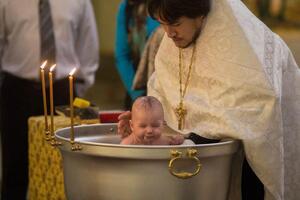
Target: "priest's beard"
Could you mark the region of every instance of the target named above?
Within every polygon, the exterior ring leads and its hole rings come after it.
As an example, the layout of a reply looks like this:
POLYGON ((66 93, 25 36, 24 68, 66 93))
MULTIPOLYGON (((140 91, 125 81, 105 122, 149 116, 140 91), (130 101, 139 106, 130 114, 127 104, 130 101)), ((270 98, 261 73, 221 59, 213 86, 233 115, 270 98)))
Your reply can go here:
POLYGON ((183 47, 181 48, 187 48, 196 42, 196 41, 199 37, 202 29, 202 26, 198 28, 195 32, 193 36, 191 41, 186 45, 183 47))

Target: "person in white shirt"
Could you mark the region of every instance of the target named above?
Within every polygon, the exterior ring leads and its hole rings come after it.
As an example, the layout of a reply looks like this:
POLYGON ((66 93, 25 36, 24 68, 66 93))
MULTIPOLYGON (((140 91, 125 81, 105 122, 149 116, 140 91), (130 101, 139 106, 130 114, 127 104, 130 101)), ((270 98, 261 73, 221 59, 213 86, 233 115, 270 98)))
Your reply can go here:
POLYGON ((0 0, 0 64, 3 75, 3 81, 1 91, 1 127, 3 164, 2 187, 2 199, 16 199, 20 200, 25 199, 27 190, 28 180, 28 149, 27 134, 28 128, 27 121, 30 116, 39 115, 43 115, 43 105, 40 78, 40 69, 43 59, 47 59, 47 57, 42 57, 42 38, 45 38, 53 30, 55 42, 55 59, 51 62, 56 64, 54 86, 54 105, 64 105, 69 104, 69 98, 68 93, 69 87, 67 77, 71 70, 76 67, 75 90, 76 95, 81 96, 94 83, 95 73, 98 67, 99 57, 99 46, 97 29, 92 6, 90 0, 0 0), (41 24, 48 19, 41 18, 41 10, 46 8, 50 11, 50 16, 52 20, 51 29, 46 27, 42 35, 41 24))

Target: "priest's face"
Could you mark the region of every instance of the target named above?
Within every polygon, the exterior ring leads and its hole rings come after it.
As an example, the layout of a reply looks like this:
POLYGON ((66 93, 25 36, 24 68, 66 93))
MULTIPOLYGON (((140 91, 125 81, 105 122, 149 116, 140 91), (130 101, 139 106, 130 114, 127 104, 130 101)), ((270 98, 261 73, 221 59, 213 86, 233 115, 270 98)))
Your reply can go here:
POLYGON ((204 16, 200 16, 196 18, 192 18, 184 17, 179 18, 177 22, 171 24, 162 20, 158 18, 158 20, 164 29, 168 36, 168 37, 172 39, 177 47, 181 48, 185 48, 191 45, 198 37, 201 31, 202 25, 204 22, 204 16))

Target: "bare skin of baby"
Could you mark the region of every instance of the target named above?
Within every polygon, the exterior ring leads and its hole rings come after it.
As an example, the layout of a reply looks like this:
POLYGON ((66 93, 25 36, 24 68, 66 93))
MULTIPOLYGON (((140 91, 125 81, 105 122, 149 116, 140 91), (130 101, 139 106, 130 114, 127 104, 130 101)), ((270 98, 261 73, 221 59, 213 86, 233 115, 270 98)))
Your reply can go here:
POLYGON ((171 135, 166 135, 162 134, 164 127, 164 113, 163 108, 161 104, 155 97, 149 96, 145 96, 143 97, 139 97, 134 103, 132 107, 131 118, 129 121, 131 130, 127 131, 132 133, 122 139, 121 144, 130 145, 179 145, 184 142, 184 138, 181 134, 171 135))

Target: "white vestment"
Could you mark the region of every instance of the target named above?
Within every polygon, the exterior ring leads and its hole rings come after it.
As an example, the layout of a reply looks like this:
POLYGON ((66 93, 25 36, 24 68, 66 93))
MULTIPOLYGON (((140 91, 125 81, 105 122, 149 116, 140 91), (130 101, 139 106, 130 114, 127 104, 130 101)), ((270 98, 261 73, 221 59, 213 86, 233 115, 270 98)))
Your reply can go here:
MULTIPOLYGON (((196 43, 195 61, 193 65, 191 78, 183 101, 187 111, 183 133, 193 132, 208 138, 220 138, 229 137, 242 140, 246 157, 251 167, 265 186, 265 200, 298 200, 300 196, 300 144, 300 137, 299 133, 300 127, 300 73, 291 52, 283 41, 250 12, 240 0, 213 0, 212 9, 207 18, 206 23, 196 43)), ((165 120, 172 129, 177 129, 177 120, 174 110, 179 102, 179 74, 178 59, 179 51, 172 40, 165 35, 155 60, 155 71, 148 83, 148 94, 156 97, 162 102, 165 112, 165 120)), ((239 172, 233 171, 233 185, 231 189, 230 200, 240 199, 239 172)), ((183 82, 185 84, 193 46, 183 49, 183 82)), ((241 161, 237 164, 236 169, 240 169, 241 161)))

